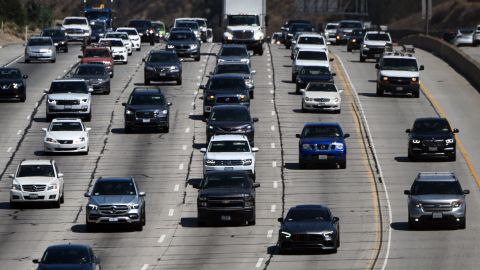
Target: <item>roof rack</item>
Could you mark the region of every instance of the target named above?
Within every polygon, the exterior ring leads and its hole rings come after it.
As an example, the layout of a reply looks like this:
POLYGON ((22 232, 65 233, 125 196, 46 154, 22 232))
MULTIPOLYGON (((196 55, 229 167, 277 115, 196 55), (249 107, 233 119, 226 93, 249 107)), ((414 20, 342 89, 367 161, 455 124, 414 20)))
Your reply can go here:
POLYGON ((415 47, 412 45, 403 44, 401 49, 394 49, 392 44, 388 44, 385 46, 384 55, 387 56, 399 56, 414 57, 415 47))

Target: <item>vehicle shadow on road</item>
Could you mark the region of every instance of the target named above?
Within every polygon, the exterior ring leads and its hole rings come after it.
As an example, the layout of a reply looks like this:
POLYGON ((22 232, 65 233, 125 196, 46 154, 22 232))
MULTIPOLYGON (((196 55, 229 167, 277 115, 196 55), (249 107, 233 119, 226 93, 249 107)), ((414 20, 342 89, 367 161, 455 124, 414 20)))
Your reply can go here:
POLYGON ((407 158, 409 157, 403 156, 398 156, 394 158, 395 161, 403 163, 406 163, 413 162, 407 158))
POLYGON ((396 162, 407 163, 432 162, 451 162, 451 161, 445 158, 440 157, 434 158, 421 158, 421 157, 414 161, 413 161, 407 158, 409 157, 403 156, 398 156, 394 158, 396 162))
POLYGON ((100 225, 96 226, 94 231, 90 232, 87 232, 85 224, 76 224, 71 227, 71 231, 75 233, 111 233, 124 232, 128 232, 135 231, 133 227, 131 226, 120 224, 115 224, 115 226, 105 224, 104 226, 100 225))
POLYGON ((173 86, 177 85, 175 81, 152 81, 149 85, 143 84, 145 83, 138 82, 134 83, 134 86, 140 86, 151 87, 163 85, 168 86, 173 86))
POLYGON ((337 169, 337 168, 336 164, 319 164, 307 166, 306 168, 302 169, 300 169, 299 164, 300 163, 287 163, 289 162, 285 163, 284 168, 289 170, 326 170, 337 169))
POLYGON ((206 148, 207 146, 207 144, 205 143, 194 143, 192 146, 193 148, 198 150, 202 148, 206 148))
POLYGON ((391 228, 398 231, 436 231, 453 230, 457 230, 456 225, 450 222, 441 222, 433 224, 434 223, 428 223, 422 224, 422 226, 418 228, 412 229, 409 228, 408 222, 392 222, 390 225, 391 228))
POLYGON ((293 92, 288 92, 288 95, 293 95, 297 96, 301 95, 301 93, 293 92))
POLYGON ((376 95, 378 94, 371 92, 373 93, 362 92, 357 94, 360 96, 370 97, 381 98, 393 98, 397 99, 399 98, 408 99, 412 99, 412 96, 408 95, 398 95, 392 94, 381 96, 376 95))
POLYGON ((281 80, 282 83, 286 83, 291 84, 296 83, 294 81, 288 80, 281 80))
POLYGON ((201 121, 205 119, 205 117, 201 114, 199 115, 189 115, 189 119, 197 121, 201 121))
POLYGON ((38 203, 32 202, 22 203, 17 207, 12 208, 9 202, 0 202, 0 209, 14 209, 19 211, 23 210, 34 209, 51 209, 53 208, 53 204, 48 202, 36 202, 38 203))
POLYGON ((293 66, 291 65, 283 65, 283 67, 290 68, 293 66))

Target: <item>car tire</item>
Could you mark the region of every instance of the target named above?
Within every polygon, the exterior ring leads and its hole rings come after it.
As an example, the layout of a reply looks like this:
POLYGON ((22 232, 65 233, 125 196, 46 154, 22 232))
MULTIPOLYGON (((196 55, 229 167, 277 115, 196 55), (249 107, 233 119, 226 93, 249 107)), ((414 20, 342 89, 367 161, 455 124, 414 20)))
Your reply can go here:
POLYGON ((110 75, 110 78, 113 78, 114 77, 114 73, 113 71, 110 75))
POLYGON ((146 212, 145 208, 144 208, 141 221, 142 226, 145 226, 146 224, 146 212))
POLYGON ((254 173, 253 172, 252 177, 253 182, 257 181, 256 180, 256 174, 254 173))
POLYGON ((452 154, 454 155, 449 156, 449 161, 455 162, 456 160, 456 153, 452 154))
POLYGON ((341 109, 339 109, 334 112, 337 114, 341 114, 341 109))
POLYGON ((409 151, 408 154, 408 160, 414 162, 418 160, 416 156, 412 153, 409 151))
POLYGON ((419 98, 420 94, 419 91, 420 90, 416 91, 413 93, 412 93, 414 98, 419 98))
POLYGON ((30 63, 30 60, 29 59, 25 59, 24 63, 25 62, 26 63, 30 63))
POLYGON ((466 229, 466 218, 464 218, 458 223, 457 228, 460 229, 466 229))
POLYGON ((254 91, 249 91, 249 97, 250 99, 254 99, 254 91))
POLYGON ((306 169, 307 165, 304 161, 300 160, 299 161, 299 168, 302 169, 306 169))
POLYGON ((413 219, 409 218, 408 221, 408 226, 410 230, 417 230, 419 227, 419 223, 414 221, 413 219))
POLYGON ((16 202, 10 201, 9 205, 10 209, 17 209, 19 208, 19 204, 16 202))
POLYGON ((61 203, 60 202, 60 197, 57 201, 53 202, 53 208, 60 208, 61 203))
POLYGON ((69 49, 68 51, 68 47, 65 47, 64 51, 63 49, 64 53, 68 53, 69 49))
POLYGON ((286 50, 287 49, 290 49, 290 45, 285 45, 286 50))
POLYGON ((56 59, 54 59, 49 62, 53 63, 56 63, 56 59))
POLYGON ((296 76, 294 73, 292 73, 291 78, 291 82, 295 82, 296 76))
POLYGON ((85 155, 88 155, 89 153, 89 148, 88 146, 86 151, 81 154, 85 155))
POLYGON ((209 115, 209 113, 207 112, 203 112, 203 117, 206 119, 208 119, 209 115))
POLYGON ((140 47, 135 50, 137 51, 141 51, 141 47, 140 47))
POLYGON ((53 116, 48 114, 46 116, 46 120, 47 122, 51 122, 53 120, 53 116))
POLYGON ((344 160, 339 163, 340 167, 340 169, 346 169, 347 167, 347 160, 346 159, 344 160))
POLYGON ((384 92, 381 88, 377 86, 376 95, 380 97, 383 97, 384 96, 384 92))
POLYGON ((24 103, 26 100, 26 96, 22 96, 19 100, 19 102, 24 103))
POLYGON ((247 225, 252 226, 256 225, 256 218, 255 217, 251 220, 247 221, 247 225))
POLYGON ((347 46, 347 52, 352 52, 352 49, 351 48, 347 46))
POLYGON ((200 55, 197 56, 193 59, 197 62, 200 61, 201 57, 200 55))
POLYGON ((296 86, 296 90, 295 93, 298 94, 300 94, 300 88, 297 84, 296 86))
POLYGON ((264 51, 263 47, 261 48, 258 50, 257 49, 257 54, 261 56, 263 55, 264 51))
POLYGON ((307 111, 304 106, 304 104, 302 101, 301 108, 302 113, 306 113, 307 111))
POLYGON ((64 195, 64 189, 62 186, 62 194, 60 198, 60 203, 63 204, 64 202, 65 193, 64 195))
POLYGON ((151 84, 151 81, 145 78, 144 80, 144 84, 147 85, 147 86, 151 84))
POLYGON ((89 122, 91 121, 92 113, 91 115, 91 111, 87 116, 84 117, 84 121, 89 122))
POLYGON ((165 133, 169 133, 169 122, 166 127, 163 128, 163 132, 165 133))
POLYGON ((177 85, 182 85, 182 79, 177 79, 176 82, 177 85))
POLYGON ((205 227, 207 225, 205 221, 197 218, 197 225, 200 227, 205 227))
POLYGON ((131 134, 133 130, 132 129, 131 127, 125 126, 124 129, 124 133, 127 134, 131 134))
POLYGON ((361 56, 361 53, 360 56, 360 60, 359 58, 360 62, 365 62, 365 58, 361 56))

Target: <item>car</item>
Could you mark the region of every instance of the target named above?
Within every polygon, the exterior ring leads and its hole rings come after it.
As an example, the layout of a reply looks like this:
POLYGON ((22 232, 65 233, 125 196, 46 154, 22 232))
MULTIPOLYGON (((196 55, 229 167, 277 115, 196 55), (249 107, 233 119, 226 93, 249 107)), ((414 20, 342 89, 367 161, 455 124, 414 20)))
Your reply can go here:
POLYGON ((110 76, 110 78, 113 78, 114 74, 114 62, 113 58, 112 53, 109 47, 96 46, 94 47, 86 47, 82 50, 83 54, 78 56, 81 60, 80 63, 84 64, 89 63, 103 63, 110 76))
POLYGON ((98 42, 103 46, 111 47, 110 48, 114 63, 115 63, 119 62, 124 64, 128 64, 128 50, 125 43, 124 43, 122 39, 118 38, 103 38, 98 42))
POLYGON ((26 80, 28 77, 28 75, 23 75, 20 69, 16 68, 0 67, 0 100, 17 100, 20 102, 25 102, 27 94, 26 93, 26 80))
POLYGON ((334 83, 316 82, 310 82, 305 89, 301 89, 302 95, 302 102, 301 106, 302 112, 319 110, 322 111, 328 111, 336 113, 341 113, 341 94, 343 90, 338 89, 334 83))
POLYGON ((152 21, 152 27, 155 31, 156 38, 156 42, 159 42, 165 38, 167 33, 165 23, 161 21, 152 21))
POLYGON ((93 89, 93 93, 110 94, 111 90, 111 84, 110 75, 107 70, 103 63, 90 63, 86 64, 79 64, 73 71, 69 77, 79 79, 84 79, 87 83, 88 87, 93 89))
POLYGON ((68 40, 66 36, 65 30, 60 28, 47 28, 42 30, 41 36, 46 37, 51 37, 54 44, 56 48, 56 52, 61 50, 66 53, 68 52, 68 40))
POLYGON ((307 48, 299 49, 292 62, 292 67, 291 82, 295 82, 299 71, 306 66, 325 66, 331 69, 330 62, 334 59, 329 59, 329 55, 327 49, 321 49, 317 48, 313 49, 307 48))
POLYGON ((250 107, 249 89, 245 82, 244 76, 239 74, 219 74, 210 77, 206 85, 200 85, 200 89, 203 89, 203 111, 204 117, 207 117, 211 111, 213 106, 228 104, 235 104, 244 106, 248 108, 250 107))
POLYGON ((70 41, 80 41, 90 43, 90 38, 92 31, 89 23, 87 17, 75 17, 71 16, 73 17, 68 17, 64 18, 62 26, 65 29, 67 38, 70 41))
POLYGON ((473 46, 474 44, 474 39, 475 29, 473 28, 460 28, 462 29, 458 29, 457 33, 454 39, 453 40, 453 44, 458 47, 463 46, 473 46))
POLYGON ((92 113, 91 106, 91 92, 93 92, 93 88, 88 88, 87 83, 82 79, 61 79, 52 81, 50 88, 43 91, 47 94, 46 103, 46 119, 48 123, 54 118, 58 116, 75 116, 83 118, 86 121, 90 121, 92 113))
POLYGON ((274 32, 272 35, 271 40, 271 44, 281 44, 282 37, 282 33, 280 32, 274 32))
POLYGON ((51 37, 41 37, 35 36, 30 38, 27 42, 25 49, 24 59, 25 63, 29 63, 33 60, 42 61, 48 61, 54 63, 56 62, 56 50, 55 46, 51 37))
POLYGON ((256 208, 255 204, 256 196, 256 188, 260 187, 260 183, 255 183, 245 171, 208 171, 205 175, 200 184, 195 184, 194 187, 199 189, 197 199, 197 222, 199 226, 204 226, 210 223, 219 222, 232 222, 237 221, 244 224, 251 225, 256 225, 256 208))
POLYGON ((46 203, 51 204, 56 208, 60 208, 60 206, 64 201, 64 186, 63 173, 60 172, 55 161, 53 160, 22 160, 18 166, 15 174, 11 174, 8 176, 12 179, 12 183, 10 191, 10 208, 19 208, 21 204, 32 203, 46 203))
POLYGON ((288 37, 288 33, 290 29, 290 26, 295 23, 311 24, 311 22, 307 20, 289 19, 289 20, 285 22, 285 24, 281 27, 282 33, 282 35, 281 40, 284 45, 288 37))
POLYGON ((355 29, 364 29, 363 24, 361 21, 351 20, 342 20, 338 22, 338 25, 336 31, 334 44, 339 45, 345 44, 347 43, 348 35, 355 29))
POLYGON ((300 69, 297 75, 296 81, 296 92, 298 95, 301 91, 301 89, 305 89, 310 82, 334 82, 334 76, 336 76, 336 73, 330 71, 330 69, 326 66, 305 66, 300 69))
POLYGON ((366 31, 362 29, 353 29, 351 33, 348 35, 347 44, 347 52, 351 52, 354 50, 359 50, 363 41, 366 31))
POLYGON ((211 138, 207 148, 201 148, 200 151, 204 153, 203 162, 203 169, 204 175, 210 171, 246 171, 250 177, 255 180, 256 179, 255 168, 255 153, 260 150, 256 147, 251 147, 249 143, 248 138, 244 135, 237 135, 230 134, 226 135, 215 135, 211 138))
POLYGON ((247 136, 250 145, 254 146, 254 138, 255 130, 254 123, 258 122, 258 118, 252 118, 248 109, 241 105, 219 105, 213 107, 209 117, 206 121, 207 125, 206 124, 207 145, 213 135, 230 134, 241 134, 247 136))
POLYGON ((288 29, 288 32, 286 36, 285 45, 286 49, 290 49, 291 44, 292 46, 292 41, 295 34, 295 33, 300 32, 315 32, 315 27, 310 23, 301 22, 297 22, 291 24, 288 29))
POLYGON ((217 55, 217 65, 218 63, 227 62, 242 62, 247 63, 250 67, 250 55, 248 52, 247 47, 243 44, 223 44, 219 51, 217 55))
POLYGON ((191 29, 194 33, 196 38, 200 40, 201 40, 201 34, 199 24, 194 20, 192 20, 177 18, 174 23, 174 27, 183 27, 191 29))
POLYGON ((93 231, 97 225, 106 224, 110 225, 117 224, 127 224, 133 226, 135 230, 142 231, 146 223, 146 211, 145 192, 141 192, 134 178, 132 177, 100 177, 94 184, 90 193, 85 193, 84 196, 89 198, 86 207, 86 231, 93 231))
POLYGON ((301 134, 296 134, 296 137, 299 138, 299 167, 302 169, 306 168, 309 164, 321 163, 334 164, 339 164, 341 169, 346 169, 347 165, 347 147, 345 139, 351 136, 347 133, 344 133, 339 123, 317 122, 319 123, 305 123, 301 134))
POLYGON ((176 81, 177 85, 182 85, 182 63, 179 58, 174 51, 158 50, 154 50, 149 53, 147 57, 142 60, 145 62, 144 69, 144 85, 150 85, 152 81, 176 81))
POLYGON ((128 101, 122 104, 125 108, 124 114, 125 124, 125 133, 131 133, 134 129, 145 128, 162 128, 164 133, 169 133, 169 115, 171 103, 167 101, 160 88, 155 88, 135 87, 129 97, 128 101))
POLYGON ((392 44, 392 40, 388 32, 378 31, 367 31, 362 42, 359 55, 360 55, 360 62, 365 62, 366 59, 373 59, 377 60, 381 57, 385 50, 385 47, 392 44))
POLYGON ((133 44, 127 32, 121 32, 115 31, 117 32, 108 32, 105 34, 105 38, 108 39, 112 39, 118 38, 122 40, 125 45, 126 49, 127 49, 128 55, 132 55, 133 51, 133 44))
POLYGON ((122 32, 127 33, 130 40, 132 44, 132 48, 136 50, 136 51, 140 51, 141 49, 141 39, 136 29, 132 27, 120 27, 116 29, 116 32, 122 32))
POLYGON ((244 76, 245 82, 249 90, 250 99, 254 99, 254 91, 255 85, 254 76, 256 73, 256 71, 251 69, 250 65, 244 62, 219 62, 212 73, 210 73, 210 76, 220 74, 225 74, 229 73, 240 74, 244 76))
POLYGON ((460 133, 457 128, 452 129, 447 119, 438 117, 426 117, 424 118, 417 118, 414 123, 412 129, 407 129, 406 132, 408 135, 408 159, 412 161, 416 161, 421 157, 445 157, 452 161, 456 161, 456 144, 455 133, 460 133))
POLYGON ((453 172, 420 172, 415 179, 410 189, 404 191, 404 195, 408 195, 408 224, 411 229, 416 229, 426 222, 431 222, 435 225, 443 221, 451 221, 460 229, 466 229, 466 194, 470 194, 470 190, 462 190, 461 184, 456 176, 453 172))
POLYGON ((139 34, 140 38, 141 36, 141 41, 144 42, 149 41, 151 35, 155 35, 154 27, 153 26, 152 21, 148 20, 143 20, 139 19, 141 20, 130 20, 128 24, 128 27, 132 27, 136 29, 139 34))
POLYGON ((383 96, 386 91, 393 94, 409 94, 418 99, 420 95, 420 71, 424 70, 424 65, 419 65, 416 58, 413 54, 401 52, 385 52, 378 62, 375 66, 377 70, 377 81, 376 92, 377 96, 383 96))
POLYGON ((480 44, 480 25, 477 25, 475 28, 475 32, 473 38, 473 45, 475 46, 479 46, 480 44))
POLYGON ((37 270, 53 270, 62 269, 66 270, 70 269, 97 270, 101 269, 100 260, 95 254, 90 246, 82 244, 75 244, 70 243, 66 244, 61 244, 48 246, 41 259, 35 259, 31 261, 35 264, 38 264, 37 270))
POLYGON ((107 32, 107 25, 105 21, 103 20, 94 20, 90 22, 91 30, 92 30, 91 34, 90 39, 92 42, 97 42, 101 39, 99 38, 104 38, 104 37, 107 32))
POLYGON ((335 43, 336 39, 336 35, 337 29, 339 24, 335 22, 330 22, 325 25, 324 34, 327 39, 327 42, 331 43, 335 43))
POLYGON ((208 30, 207 19, 205 18, 176 18, 175 20, 174 27, 178 27, 177 24, 177 22, 188 21, 193 21, 197 22, 200 39, 203 42, 207 42, 208 40, 208 33, 207 35, 208 30))
POLYGON ((82 119, 68 118, 56 118, 58 119, 53 119, 48 128, 41 129, 45 132, 44 143, 44 153, 81 153, 87 155, 89 152, 89 132, 92 128, 85 127, 81 120, 82 119))
POLYGON ((178 56, 183 58, 188 57, 192 58, 196 61, 200 61, 201 54, 200 52, 201 42, 196 38, 195 34, 191 31, 174 31, 176 32, 171 32, 166 43, 166 50, 172 50, 176 52, 178 56))
POLYGON ((278 220, 281 224, 279 231, 278 241, 279 253, 287 253, 285 252, 301 249, 317 249, 336 252, 340 245, 340 231, 339 218, 332 215, 331 211, 327 206, 321 205, 298 205, 289 209, 286 215, 285 219, 279 218, 278 220))
POLYGON ((298 50, 302 48, 325 49, 327 48, 326 42, 324 38, 321 34, 313 33, 302 33, 300 34, 299 34, 297 39, 294 39, 294 44, 292 44, 291 57, 292 61, 298 50))

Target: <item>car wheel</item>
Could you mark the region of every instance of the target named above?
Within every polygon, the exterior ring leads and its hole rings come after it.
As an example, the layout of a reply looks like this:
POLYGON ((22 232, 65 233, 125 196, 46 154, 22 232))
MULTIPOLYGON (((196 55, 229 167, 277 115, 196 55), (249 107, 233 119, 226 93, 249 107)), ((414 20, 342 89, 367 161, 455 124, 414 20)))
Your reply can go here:
POLYGON ((301 111, 304 113, 308 112, 307 111, 304 106, 304 104, 302 101, 301 107, 301 111))
POLYGON ((360 60, 359 58, 360 62, 365 62, 365 58, 361 56, 363 55, 360 54, 360 60))
POLYGON ((256 219, 255 216, 252 220, 248 221, 247 220, 247 225, 252 225, 250 226, 256 225, 256 219))
POLYGON ((169 133, 169 122, 165 128, 164 126, 163 132, 165 133, 169 133))
POLYGON ((47 122, 51 122, 53 120, 53 116, 48 114, 46 116, 46 120, 47 122))
POLYGON ((177 85, 182 85, 182 79, 177 79, 176 82, 177 85))
POLYGON ((457 224, 458 229, 466 229, 466 218, 463 218, 458 224, 458 226, 457 224))
POLYGON ((380 97, 383 97, 384 96, 384 92, 381 88, 377 86, 376 95, 380 97))
POLYGON ((305 165, 307 165, 303 160, 299 160, 299 167, 300 169, 304 169, 308 166, 305 165))
POLYGON ((209 113, 207 112, 203 112, 203 116, 206 120, 209 116, 209 113))
POLYGON ((341 109, 339 109, 335 111, 336 114, 340 114, 341 113, 341 109))
POLYGON ((91 121, 91 117, 93 115, 90 113, 83 119, 87 122, 90 122, 91 121))
POLYGON ((132 133, 132 128, 127 126, 125 126, 124 129, 125 134, 129 134, 132 133))
POLYGON ((151 83, 151 81, 145 78, 144 80, 144 84, 146 85, 150 85, 151 83))
POLYGON ((347 165, 347 160, 346 159, 340 162, 340 169, 346 169, 347 165))
POLYGON ((300 93, 300 89, 299 85, 296 85, 296 92, 294 93, 299 94, 300 93))
POLYGON ((194 58, 194 59, 196 62, 200 61, 201 56, 199 55, 194 58))
POLYGON ((26 100, 26 96, 22 96, 19 100, 19 102, 24 103, 26 100))
POLYGON ((352 52, 352 48, 348 47, 347 48, 347 52, 352 52))
POLYGON ((68 47, 66 47, 65 46, 64 53, 68 53, 69 49, 68 51, 68 47))
POLYGON ((113 78, 114 77, 114 73, 113 71, 110 75, 110 78, 113 78))
POLYGON ((60 201, 60 197, 57 201, 53 202, 53 207, 56 208, 60 208, 61 202, 60 201))
POLYGON ((411 152, 409 150, 408 155, 408 160, 412 161, 413 162, 417 161, 417 157, 411 152))
POLYGON ((19 204, 16 202, 10 201, 9 205, 10 209, 17 209, 19 208, 19 204))
POLYGON ((140 51, 141 51, 141 47, 140 47, 135 50, 140 51))
POLYGON ((249 91, 249 95, 250 99, 254 99, 254 91, 249 91))
POLYGON ((413 94, 414 99, 415 98, 419 98, 420 94, 419 91, 415 91, 413 94))
POLYGON ((25 63, 30 63, 30 60, 29 59, 25 59, 25 63))
POLYGON ((455 153, 449 157, 449 160, 453 162, 456 161, 456 153, 455 153))
POLYGON ((142 226, 145 226, 146 224, 146 210, 143 210, 142 219, 142 223, 141 221, 142 226))
POLYGON ((264 52, 264 49, 262 48, 258 50, 257 53, 258 55, 262 56, 264 52))
POLYGON ((286 45, 285 47, 286 49, 290 49, 290 45, 286 45))
POLYGON ((254 173, 253 172, 252 177, 253 182, 255 182, 256 178, 256 174, 254 173))
POLYGON ((206 226, 206 222, 203 220, 197 218, 197 225, 200 227, 205 227, 206 226))
POLYGON ((56 63, 56 59, 52 59, 54 60, 51 60, 51 63, 56 63))
POLYGON ((88 155, 89 153, 89 148, 88 146, 86 151, 81 154, 85 155, 88 155))
POLYGON ((419 228, 419 225, 417 221, 416 223, 413 219, 409 218, 408 221, 408 226, 410 230, 415 230, 419 228))
POLYGON ((294 73, 292 73, 291 78, 291 82, 295 82, 296 77, 294 73))

